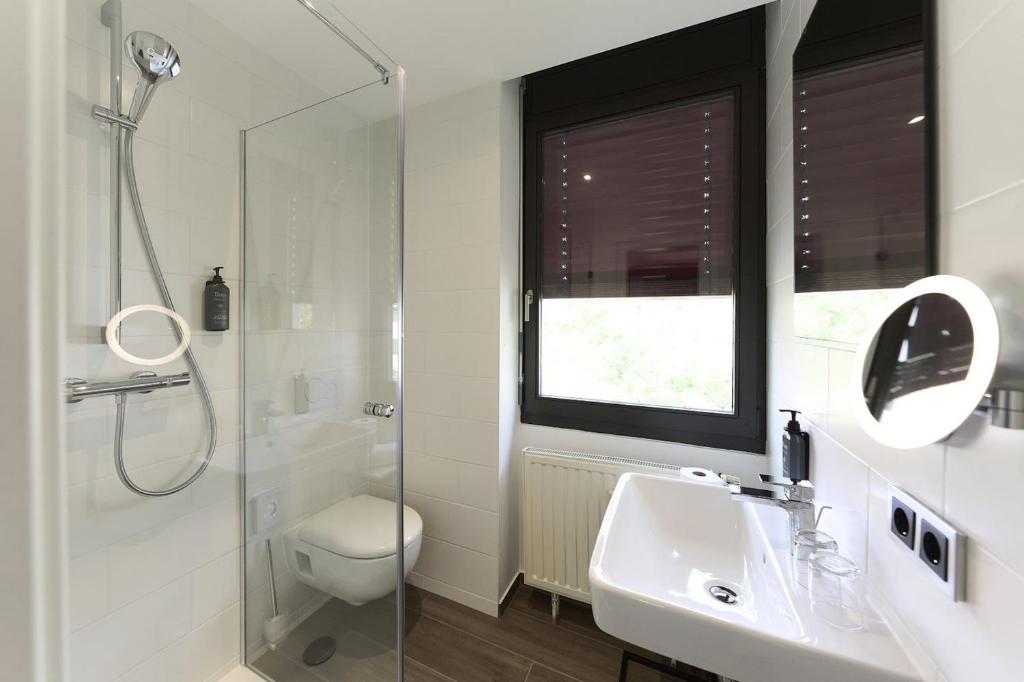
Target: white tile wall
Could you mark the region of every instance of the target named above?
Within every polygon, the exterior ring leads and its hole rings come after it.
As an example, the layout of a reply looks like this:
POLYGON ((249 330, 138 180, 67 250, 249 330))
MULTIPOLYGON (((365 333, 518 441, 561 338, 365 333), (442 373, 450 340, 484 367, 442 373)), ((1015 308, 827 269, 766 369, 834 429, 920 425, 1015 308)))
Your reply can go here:
POLYGON ((412 581, 478 608, 495 613, 503 586, 499 585, 499 354, 501 323, 499 316, 501 193, 499 134, 501 118, 501 85, 495 83, 412 109, 407 116, 405 253, 406 277, 405 470, 406 503, 417 510, 424 519, 424 545, 412 581))
MULTIPOLYGON (((200 3, 129 0, 124 3, 125 33, 142 28, 161 34, 181 51, 184 68, 179 78, 159 88, 136 137, 137 172, 150 228, 175 304, 194 330, 192 347, 212 389, 220 434, 212 464, 199 482, 182 493, 162 499, 142 499, 127 491, 115 477, 112 459, 114 415, 111 401, 90 401, 68 408, 67 460, 69 474, 71 667, 73 680, 196 682, 216 675, 239 658, 239 501, 237 495, 239 420, 239 130, 319 98, 323 94, 208 16, 200 3), (201 293, 213 265, 222 265, 233 296, 231 330, 223 334, 202 332, 201 293)), ((98 332, 108 318, 108 134, 88 113, 93 104, 108 104, 108 32, 99 22, 100 0, 68 0, 68 261, 66 374, 93 380, 126 376, 136 369, 112 358, 98 332)), ((189 474, 206 445, 206 423, 194 390, 186 387, 130 398, 124 448, 130 472, 144 485, 163 486, 189 474)), ((159 302, 124 194, 124 304, 159 302)), ((140 355, 153 355, 170 346, 164 323, 142 316, 124 325, 125 346, 140 355)), ((136 75, 133 65, 124 65, 125 104, 130 100, 136 75)), ((159 371, 183 371, 185 363, 179 361, 159 371)))
POLYGON ((519 80, 511 80, 501 84, 499 134, 501 155, 499 166, 501 189, 499 208, 500 221, 499 328, 499 365, 498 498, 500 546, 499 569, 499 589, 506 591, 520 573, 520 469, 515 447, 515 430, 518 420, 520 303, 519 284, 520 265, 518 257, 521 232, 519 216, 521 212, 521 90, 519 80))
MULTIPOLYGON (((1024 471, 1017 455, 1024 443, 1021 433, 995 429, 974 418, 948 442, 910 451, 894 451, 871 441, 854 422, 849 407, 853 355, 848 349, 798 342, 792 332, 791 123, 791 55, 815 0, 789 0, 768 5, 768 105, 768 213, 775 220, 769 226, 769 398, 771 409, 793 405, 809 412, 805 421, 812 438, 812 473, 820 502, 835 507, 824 515, 822 525, 839 538, 842 550, 866 566, 870 583, 905 641, 925 680, 1020 680, 1024 654, 1019 646, 1019 607, 1024 601, 1024 541, 1014 525, 1024 512, 1016 485, 1024 471), (888 534, 886 490, 891 483, 907 489, 971 536, 968 552, 968 602, 952 604, 935 588, 921 563, 888 534)), ((1017 224, 1024 198, 1024 143, 1018 124, 1024 96, 1011 86, 1024 58, 1019 36, 1024 27, 1024 4, 1005 0, 951 0, 939 6, 940 173, 942 178, 940 251, 941 271, 968 277, 984 288, 996 303, 1004 340, 999 379, 1020 386, 1024 276, 1016 255, 1024 243, 1017 224)), ((773 420, 768 443, 777 469, 783 421, 773 420)))

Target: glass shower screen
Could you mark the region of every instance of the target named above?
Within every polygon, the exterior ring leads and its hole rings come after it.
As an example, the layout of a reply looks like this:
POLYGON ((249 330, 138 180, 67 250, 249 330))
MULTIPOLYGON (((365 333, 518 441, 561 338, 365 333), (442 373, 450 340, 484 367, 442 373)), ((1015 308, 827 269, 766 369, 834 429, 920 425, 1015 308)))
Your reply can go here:
POLYGON ((401 72, 385 83, 379 81, 248 130, 244 133, 244 339, 243 364, 245 543, 245 644, 247 664, 273 680, 294 679, 302 667, 316 679, 398 680, 400 603, 399 578, 402 570, 400 458, 401 256, 400 202, 401 72))

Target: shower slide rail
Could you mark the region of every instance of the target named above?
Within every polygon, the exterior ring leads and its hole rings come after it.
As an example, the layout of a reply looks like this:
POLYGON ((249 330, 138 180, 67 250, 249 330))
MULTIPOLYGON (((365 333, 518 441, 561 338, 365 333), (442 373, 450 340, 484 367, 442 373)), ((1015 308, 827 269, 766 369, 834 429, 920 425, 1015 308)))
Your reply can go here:
MULTIPOLYGON (((121 174, 123 169, 142 245, 165 312, 177 321, 174 331, 180 346, 170 357, 183 356, 189 370, 182 374, 159 376, 153 371, 138 371, 126 380, 91 383, 79 378, 65 381, 65 398, 68 403, 76 403, 87 397, 112 396, 116 404, 113 450, 115 470, 122 483, 133 492, 143 497, 162 497, 180 492, 200 478, 212 460, 217 445, 218 425, 211 395, 200 367, 189 345, 190 339, 186 324, 178 316, 156 252, 146 219, 136 175, 133 148, 135 132, 158 86, 178 76, 181 71, 179 55, 170 43, 160 36, 146 31, 133 31, 123 43, 124 54, 130 58, 139 74, 128 112, 124 112, 121 105, 122 39, 122 0, 106 0, 100 11, 100 22, 110 28, 110 107, 92 106, 93 117, 110 124, 111 224, 110 266, 111 320, 105 329, 105 338, 115 352, 122 318, 135 308, 122 309, 121 198, 121 174), (133 481, 124 460, 124 442, 128 393, 149 393, 157 389, 186 385, 194 382, 209 426, 207 446, 199 464, 186 480, 165 489, 146 489, 133 481)), ((167 357, 152 361, 125 357, 129 361, 144 365, 162 363, 167 357)))

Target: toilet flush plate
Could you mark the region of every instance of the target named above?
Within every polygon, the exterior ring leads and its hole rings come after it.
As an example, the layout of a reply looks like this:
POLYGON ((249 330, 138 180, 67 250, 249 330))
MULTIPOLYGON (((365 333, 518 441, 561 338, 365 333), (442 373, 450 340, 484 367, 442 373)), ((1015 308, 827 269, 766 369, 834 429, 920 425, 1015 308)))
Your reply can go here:
POLYGON ((253 526, 252 531, 254 535, 263 535, 279 528, 283 520, 284 516, 281 502, 280 488, 274 488, 253 497, 252 502, 253 507, 252 512, 253 526))

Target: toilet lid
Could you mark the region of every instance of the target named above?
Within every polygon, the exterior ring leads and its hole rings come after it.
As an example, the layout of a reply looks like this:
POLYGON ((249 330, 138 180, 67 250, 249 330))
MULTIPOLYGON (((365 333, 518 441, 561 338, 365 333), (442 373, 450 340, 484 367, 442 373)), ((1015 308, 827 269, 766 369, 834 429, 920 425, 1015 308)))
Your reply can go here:
MULTIPOLYGON (((301 540, 330 552, 351 558, 370 559, 396 554, 396 529, 395 502, 367 495, 358 495, 341 501, 316 514, 302 524, 298 535, 301 540)), ((422 520, 417 512, 405 505, 404 510, 404 545, 408 545, 422 533, 422 520)))

